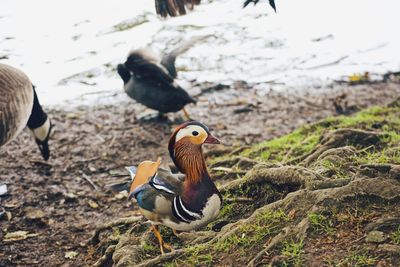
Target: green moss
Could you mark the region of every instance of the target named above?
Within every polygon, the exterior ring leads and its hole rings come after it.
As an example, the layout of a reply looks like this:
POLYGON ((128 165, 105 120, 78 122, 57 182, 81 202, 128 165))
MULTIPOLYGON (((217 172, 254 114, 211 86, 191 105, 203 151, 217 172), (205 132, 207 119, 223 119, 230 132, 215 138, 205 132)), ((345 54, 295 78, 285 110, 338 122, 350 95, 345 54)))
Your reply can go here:
POLYGON ((377 258, 370 255, 369 256, 367 252, 362 252, 364 253, 352 253, 333 265, 338 266, 347 266, 362 267, 375 266, 376 261, 377 263, 377 258))
POLYGON ((197 245, 186 248, 184 254, 174 259, 173 261, 166 264, 163 266, 168 266, 172 267, 179 266, 212 266, 212 262, 213 258, 211 254, 206 251, 208 251, 208 247, 206 245, 202 244, 201 245, 197 245))
POLYGON ((288 259, 284 261, 284 266, 292 266, 296 267, 303 266, 303 262, 302 255, 304 254, 303 245, 304 247, 303 240, 298 241, 298 242, 291 240, 292 241, 288 241, 284 242, 283 247, 281 251, 281 254, 287 257, 288 257, 288 259))
POLYGON ((304 127, 297 130, 290 134, 268 141, 262 143, 253 147, 242 152, 242 156, 259 159, 265 161, 279 162, 283 160, 287 160, 310 152, 317 144, 321 134, 320 132, 309 133, 309 127, 304 127))
POLYGON ((396 244, 400 244, 400 226, 398 226, 397 230, 393 232, 390 236, 391 241, 396 244))
POLYGON ((312 227, 313 231, 319 234, 324 233, 329 235, 333 235, 335 233, 335 229, 333 228, 333 224, 331 220, 328 217, 321 214, 314 213, 310 213, 309 215, 308 213, 308 218, 312 227))
MULTIPOLYGON (((400 127, 400 108, 392 104, 393 107, 374 107, 357 113, 352 116, 344 116, 330 117, 313 124, 304 126, 287 135, 267 141, 262 142, 242 151, 238 156, 243 156, 261 161, 265 161, 273 163, 284 163, 308 154, 315 148, 325 133, 341 128, 351 128, 368 130, 382 132, 387 136, 382 138, 381 142, 383 146, 378 148, 379 152, 373 153, 358 155, 356 160, 361 164, 374 162, 379 163, 391 163, 400 164, 400 149, 393 153, 393 147, 400 147, 400 134, 398 130, 400 127), (384 152, 382 157, 382 151, 384 152)), ((208 162, 216 163, 222 160, 227 160, 232 159, 238 155, 223 155, 212 159, 208 162)), ((338 172, 338 176, 342 175, 338 172)))
POLYGON ((278 211, 269 211, 258 214, 254 223, 250 224, 246 224, 241 227, 233 234, 227 238, 217 242, 214 247, 216 251, 221 252, 228 252, 234 249, 237 251, 247 252, 247 249, 263 244, 263 240, 267 237, 273 234, 277 234, 283 227, 284 223, 289 220, 288 216, 282 211, 280 210, 278 211))
POLYGON ((150 252, 159 251, 158 247, 157 247, 153 245, 148 243, 144 243, 142 246, 143 250, 148 253, 150 252))

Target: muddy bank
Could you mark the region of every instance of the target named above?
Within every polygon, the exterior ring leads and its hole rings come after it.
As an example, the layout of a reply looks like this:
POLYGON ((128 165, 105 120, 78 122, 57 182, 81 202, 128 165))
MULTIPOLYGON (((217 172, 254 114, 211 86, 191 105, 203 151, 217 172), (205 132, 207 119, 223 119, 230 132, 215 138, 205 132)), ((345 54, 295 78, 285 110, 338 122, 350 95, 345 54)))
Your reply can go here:
MULTIPOLYGON (((81 266, 95 263, 109 245, 118 243, 120 234, 128 230, 130 226, 115 227, 112 236, 101 236, 98 244, 87 243, 96 227, 117 218, 137 215, 135 208, 123 195, 117 195, 104 189, 104 185, 126 177, 124 166, 136 164, 145 159, 155 159, 158 155, 167 160, 166 144, 172 129, 179 120, 180 114, 171 115, 169 121, 145 122, 136 119, 149 111, 129 99, 123 99, 119 104, 72 108, 54 108, 49 110, 55 126, 51 142, 52 158, 47 162, 43 162, 29 133, 25 132, 0 151, 0 179, 9 185, 10 195, 1 198, 1 204, 7 212, 0 220, 0 240, 0 266, 25 265, 52 265, 81 266), (28 233, 19 240, 11 239, 6 234, 24 230, 28 233)), ((400 94, 400 85, 393 83, 381 83, 352 86, 335 85, 330 88, 311 89, 306 93, 287 93, 262 90, 242 82, 238 82, 234 86, 202 85, 194 88, 190 91, 200 99, 198 105, 187 108, 193 118, 205 122, 215 134, 231 146, 218 148, 207 153, 213 157, 239 146, 250 146, 262 141, 286 134, 302 125, 339 113, 352 113, 368 106, 392 102, 400 94)), ((288 162, 303 155, 301 151, 285 151, 288 156, 277 158, 288 162)), ((299 180, 296 184, 289 184, 281 195, 306 186, 299 180)), ((222 173, 214 172, 218 184, 222 185, 224 180, 233 180, 222 173)), ((214 227, 217 231, 227 222, 235 222, 241 217, 222 218, 223 223, 214 227)), ((259 158, 247 151, 244 156, 258 162, 259 158)), ((244 208, 249 219, 254 210, 244 208)), ((300 158, 292 164, 297 164, 306 160, 300 158)), ((149 249, 149 255, 156 256, 156 252, 149 249)), ((268 203, 258 202, 259 207, 268 203)), ((277 200, 279 196, 274 196, 270 199, 277 200)), ((309 159, 310 166, 315 162, 309 159)), ((226 163, 224 167, 233 168, 226 163)), ((264 158, 268 162, 274 159, 264 158)), ((228 263, 223 260, 216 263, 228 263)))

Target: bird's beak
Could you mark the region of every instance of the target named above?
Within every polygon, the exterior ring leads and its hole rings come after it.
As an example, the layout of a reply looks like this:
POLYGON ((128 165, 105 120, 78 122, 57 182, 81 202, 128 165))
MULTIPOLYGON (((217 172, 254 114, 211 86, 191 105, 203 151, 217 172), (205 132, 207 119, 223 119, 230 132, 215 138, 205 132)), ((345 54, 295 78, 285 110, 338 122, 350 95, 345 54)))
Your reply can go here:
POLYGON ((48 139, 44 140, 45 141, 41 141, 37 139, 36 138, 36 142, 43 157, 46 162, 49 159, 50 155, 49 147, 48 143, 48 139))
POLYGON ((204 143, 211 144, 220 144, 221 142, 215 137, 211 134, 208 134, 208 135, 205 141, 204 142, 204 143))

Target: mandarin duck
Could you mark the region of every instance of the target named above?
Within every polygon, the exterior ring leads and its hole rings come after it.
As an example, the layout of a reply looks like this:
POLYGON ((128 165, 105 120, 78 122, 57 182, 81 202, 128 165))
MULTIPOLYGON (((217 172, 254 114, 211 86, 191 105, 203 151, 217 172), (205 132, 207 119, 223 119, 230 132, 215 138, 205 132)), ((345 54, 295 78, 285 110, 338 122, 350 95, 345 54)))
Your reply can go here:
POLYGON ((170 249, 172 248, 164 242, 157 228, 157 225, 164 225, 170 228, 176 233, 176 231, 189 231, 197 229, 206 225, 217 217, 222 205, 222 198, 217 188, 211 179, 207 169, 202 149, 202 144, 220 144, 219 140, 212 135, 204 124, 196 121, 191 121, 178 126, 170 138, 168 147, 170 156, 180 173, 181 174, 173 174, 168 170, 160 168, 161 159, 155 162, 149 161, 145 161, 139 164, 138 167, 127 167, 130 173, 132 180, 129 191, 129 199, 135 198, 143 216, 152 222, 152 228, 160 244, 161 253, 164 253, 164 247, 170 249))
MULTIPOLYGON (((167 17, 168 15, 172 17, 186 14, 186 7, 192 10, 194 5, 199 5, 201 1, 202 0, 155 0, 156 12, 163 17, 167 17)), ((245 7, 251 3, 255 5, 260 1, 258 0, 245 0, 243 7, 245 7)), ((275 0, 269 0, 269 3, 276 13, 276 9, 275 0)))
POLYGON ((27 126, 31 130, 33 135, 42 155, 45 160, 49 159, 50 154, 48 142, 52 126, 51 122, 47 115, 43 110, 39 102, 35 89, 27 75, 21 71, 8 65, 0 64, 0 147, 6 144, 12 140, 27 126))
POLYGON ((190 119, 184 107, 188 104, 196 102, 183 88, 176 83, 177 73, 175 65, 176 57, 181 54, 189 50, 192 46, 210 36, 206 35, 192 38, 161 58, 154 54, 150 49, 144 48, 131 51, 128 56, 124 64, 118 64, 117 71, 124 83, 124 91, 133 99, 149 108, 159 111, 161 114, 183 110, 186 118, 190 119))

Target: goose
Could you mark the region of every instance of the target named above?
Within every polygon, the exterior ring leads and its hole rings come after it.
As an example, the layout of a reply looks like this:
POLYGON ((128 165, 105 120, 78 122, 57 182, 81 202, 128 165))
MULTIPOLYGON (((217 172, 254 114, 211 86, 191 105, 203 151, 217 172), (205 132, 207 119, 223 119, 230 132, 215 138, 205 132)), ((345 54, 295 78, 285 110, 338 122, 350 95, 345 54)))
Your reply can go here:
MULTIPOLYGON (((173 17, 186 14, 186 8, 193 9, 194 5, 199 5, 201 1, 202 0, 155 0, 156 12, 163 17, 167 17, 168 15, 172 17, 173 17)), ((251 3, 255 5, 260 1, 258 0, 245 0, 243 7, 245 7, 251 3)), ((269 3, 276 13, 276 9, 275 0, 269 0, 269 3)))
POLYGON ((0 148, 11 141, 27 126, 32 132, 36 142, 44 159, 48 160, 50 154, 48 142, 52 126, 51 122, 47 115, 43 110, 39 102, 35 89, 30 80, 25 73, 11 66, 0 63, 0 148))

